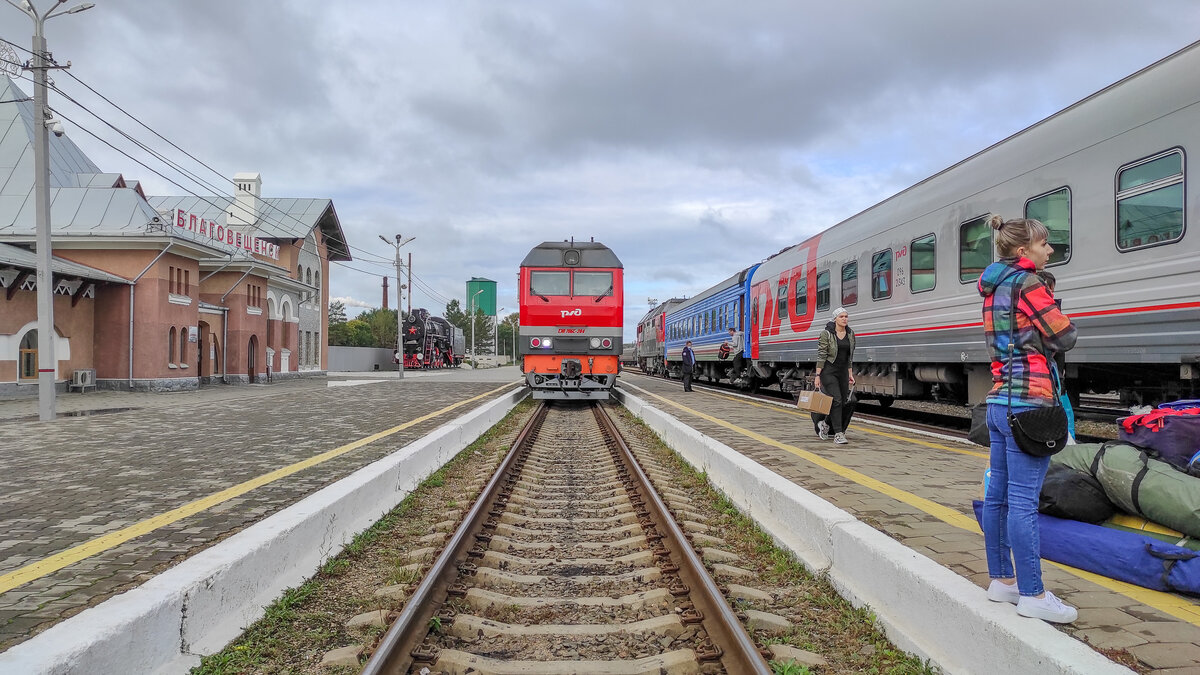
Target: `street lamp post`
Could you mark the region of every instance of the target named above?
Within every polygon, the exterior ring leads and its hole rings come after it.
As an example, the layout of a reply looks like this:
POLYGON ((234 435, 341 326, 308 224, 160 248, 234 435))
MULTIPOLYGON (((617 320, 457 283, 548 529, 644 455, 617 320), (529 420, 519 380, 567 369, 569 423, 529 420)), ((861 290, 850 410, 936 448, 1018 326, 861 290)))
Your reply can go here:
POLYGON ((510 322, 512 330, 513 349, 512 356, 512 361, 514 365, 516 365, 517 337, 518 321, 515 320, 510 322))
POLYGON ((475 343, 475 298, 482 293, 484 289, 479 289, 471 296, 469 305, 470 309, 471 331, 471 351, 473 362, 473 368, 478 368, 478 360, 475 343))
MULTIPOLYGON (((397 278, 396 282, 397 292, 397 351, 399 379, 404 379, 403 329, 403 313, 401 309, 404 291, 407 287, 403 283, 403 276, 400 248, 415 239, 415 236, 404 240, 401 234, 396 234, 394 244, 396 251, 395 263, 397 278)), ((380 239, 389 244, 394 243, 379 234, 380 239)))
POLYGON ((36 246, 36 282, 38 325, 38 352, 39 420, 46 421, 55 418, 55 376, 57 364, 54 341, 53 296, 54 287, 53 280, 50 217, 48 149, 48 125, 59 123, 48 118, 47 97, 48 69, 61 67, 52 64, 44 36, 44 24, 49 18, 84 11, 93 7, 92 2, 55 12, 66 0, 59 0, 46 12, 39 14, 29 0, 23 0, 19 5, 12 0, 6 0, 9 4, 25 13, 34 21, 35 30, 32 43, 32 59, 25 69, 34 70, 34 134, 36 246))
POLYGON ((498 318, 500 313, 504 311, 507 308, 502 307, 497 310, 497 314, 494 317, 494 355, 496 362, 495 366, 499 366, 499 334, 498 330, 499 320, 498 318))

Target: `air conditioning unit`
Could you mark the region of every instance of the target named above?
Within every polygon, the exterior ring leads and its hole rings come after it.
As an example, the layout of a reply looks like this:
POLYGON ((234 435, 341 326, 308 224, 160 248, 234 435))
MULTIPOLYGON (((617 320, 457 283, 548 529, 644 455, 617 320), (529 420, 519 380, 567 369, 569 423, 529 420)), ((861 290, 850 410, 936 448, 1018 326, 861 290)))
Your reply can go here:
POLYGON ((96 382, 96 371, 93 369, 78 369, 73 371, 71 383, 73 387, 94 387, 96 382))

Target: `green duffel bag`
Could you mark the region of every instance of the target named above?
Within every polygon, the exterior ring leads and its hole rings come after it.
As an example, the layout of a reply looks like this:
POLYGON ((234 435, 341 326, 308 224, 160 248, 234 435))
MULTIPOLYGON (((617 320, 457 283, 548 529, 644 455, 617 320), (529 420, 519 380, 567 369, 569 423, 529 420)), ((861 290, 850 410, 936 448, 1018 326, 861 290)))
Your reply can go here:
POLYGON ((1101 444, 1082 444, 1068 445, 1061 451, 1051 457, 1051 464, 1061 464, 1077 471, 1093 474, 1093 465, 1096 456, 1101 448, 1101 444))
POLYGON ((1193 537, 1200 537, 1200 479, 1181 472, 1169 464, 1150 458, 1141 448, 1119 441, 1111 441, 1104 444, 1096 455, 1094 474, 1103 487, 1110 500, 1121 509, 1174 529, 1193 537))

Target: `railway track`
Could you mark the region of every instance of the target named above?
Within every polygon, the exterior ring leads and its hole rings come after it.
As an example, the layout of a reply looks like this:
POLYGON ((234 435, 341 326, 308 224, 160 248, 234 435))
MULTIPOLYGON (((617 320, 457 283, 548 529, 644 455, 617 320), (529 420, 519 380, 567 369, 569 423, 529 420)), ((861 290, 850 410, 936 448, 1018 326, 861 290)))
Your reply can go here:
POLYGON ((369 674, 423 672, 462 673, 770 673, 766 661, 692 546, 601 405, 542 405, 517 437, 513 447, 379 644, 363 671, 369 674))

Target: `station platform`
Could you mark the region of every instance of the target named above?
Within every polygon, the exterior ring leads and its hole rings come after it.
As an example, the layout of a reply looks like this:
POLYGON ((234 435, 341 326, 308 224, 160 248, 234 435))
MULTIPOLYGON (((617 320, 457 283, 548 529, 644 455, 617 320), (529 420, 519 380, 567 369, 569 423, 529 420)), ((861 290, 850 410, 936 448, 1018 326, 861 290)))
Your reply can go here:
MULTIPOLYGON (((694 392, 684 393, 680 382, 624 371, 617 386, 648 404, 847 512, 868 525, 975 584, 978 593, 969 588, 960 602, 978 604, 982 611, 996 611, 984 593, 988 580, 983 538, 971 510, 971 501, 979 498, 982 477, 987 465, 987 453, 975 445, 854 421, 847 433, 849 444, 839 445, 816 438, 809 414, 784 403, 765 402, 693 382, 694 392)), ((1109 657, 1124 649, 1140 662, 1139 669, 1158 674, 1200 673, 1200 607, 1195 599, 1149 590, 1043 560, 1043 576, 1046 587, 1080 610, 1075 624, 1058 628, 1109 657)))
POLYGON ((522 384, 518 368, 407 371, 402 381, 395 372, 347 373, 261 385, 213 386, 190 392, 166 393, 94 392, 57 396, 58 420, 38 422, 36 399, 0 400, 0 652, 109 597, 136 586, 239 531, 421 438, 522 384))

